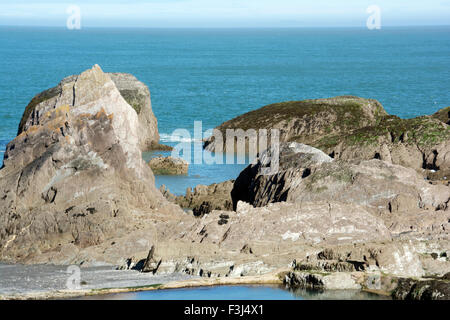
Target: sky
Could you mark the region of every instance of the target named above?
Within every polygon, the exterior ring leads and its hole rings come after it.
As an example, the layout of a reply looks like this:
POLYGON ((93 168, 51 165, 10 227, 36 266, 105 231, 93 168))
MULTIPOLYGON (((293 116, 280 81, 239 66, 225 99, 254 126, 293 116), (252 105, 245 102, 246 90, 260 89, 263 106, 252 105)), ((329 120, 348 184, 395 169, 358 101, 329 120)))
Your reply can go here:
POLYGON ((381 26, 440 25, 450 25, 450 0, 259 0, 121 0, 46 0, 42 1, 28 0, 0 0, 0 25, 49 26, 58 26, 65 27, 70 14, 66 12, 70 5, 77 5, 81 10, 81 27, 158 27, 162 28, 173 27, 272 27, 334 27, 365 26, 368 18, 367 8, 372 5, 378 5, 381 10, 381 26))

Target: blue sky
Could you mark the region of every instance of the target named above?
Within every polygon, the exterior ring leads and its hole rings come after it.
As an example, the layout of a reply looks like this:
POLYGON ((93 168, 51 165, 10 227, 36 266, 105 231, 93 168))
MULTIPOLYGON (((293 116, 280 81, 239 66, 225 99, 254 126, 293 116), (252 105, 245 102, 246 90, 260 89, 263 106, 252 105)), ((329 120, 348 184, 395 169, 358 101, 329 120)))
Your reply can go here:
POLYGON ((81 7, 82 27, 93 27, 299 27, 364 26, 369 15, 366 10, 369 5, 378 5, 382 11, 382 26, 421 25, 450 25, 450 0, 286 0, 128 0, 46 0, 42 1, 28 0, 0 0, 0 25, 18 25, 65 26, 68 15, 65 10, 72 4, 81 7))

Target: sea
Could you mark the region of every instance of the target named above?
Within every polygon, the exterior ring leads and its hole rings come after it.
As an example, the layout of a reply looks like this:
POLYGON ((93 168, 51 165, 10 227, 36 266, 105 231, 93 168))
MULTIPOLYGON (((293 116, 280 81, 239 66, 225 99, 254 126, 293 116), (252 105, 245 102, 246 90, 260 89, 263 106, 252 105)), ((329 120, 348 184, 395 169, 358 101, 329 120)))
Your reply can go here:
MULTIPOLYGON (((434 113, 439 109, 450 105, 450 26, 434 27, 383 27, 380 31, 362 28, 222 29, 120 29, 84 28, 80 30, 69 30, 62 28, 28 27, 6 27, 0 27, 0 167, 6 144, 16 136, 18 125, 25 107, 34 95, 57 84, 64 77, 82 72, 98 63, 105 72, 125 72, 133 74, 150 87, 153 110, 158 120, 161 143, 176 146, 181 140, 172 134, 177 129, 187 129, 193 135, 194 121, 201 121, 203 130, 210 129, 233 117, 268 104, 285 101, 332 97, 339 95, 354 95, 379 100, 389 113, 405 118, 434 113)), ((157 187, 163 184, 174 194, 183 194, 187 188, 200 184, 209 184, 235 178, 246 164, 192 164, 187 176, 156 176, 157 187)), ((143 157, 147 160, 159 153, 144 153, 143 157)))

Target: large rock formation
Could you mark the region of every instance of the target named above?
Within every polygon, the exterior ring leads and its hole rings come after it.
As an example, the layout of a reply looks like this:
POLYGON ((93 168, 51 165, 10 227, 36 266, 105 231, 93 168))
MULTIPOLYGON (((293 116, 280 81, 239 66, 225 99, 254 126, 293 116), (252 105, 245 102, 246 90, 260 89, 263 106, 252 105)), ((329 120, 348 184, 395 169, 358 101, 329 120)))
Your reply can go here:
MULTIPOLYGON (((108 73, 109 76, 124 99, 136 111, 138 118, 138 124, 137 133, 141 150, 144 151, 151 149, 159 143, 159 137, 157 125, 157 120, 152 111, 150 93, 148 87, 134 76, 130 74, 122 73, 108 73)), ((32 124, 35 124, 38 120, 39 114, 36 108, 40 104, 45 103, 52 104, 55 98, 62 94, 63 88, 66 84, 71 83, 77 79, 79 75, 73 75, 62 80, 59 85, 44 91, 33 98, 26 108, 19 125, 18 136, 32 124)))
MULTIPOLYGON (((413 169, 377 159, 344 161, 343 152, 333 158, 317 148, 294 142, 281 144, 278 162, 273 147, 261 153, 256 162, 245 169, 236 180, 209 186, 199 186, 185 196, 176 198, 164 192, 171 200, 197 212, 197 217, 168 202, 155 187, 151 169, 142 159, 141 151, 147 141, 157 140, 155 130, 146 132, 150 140, 142 139, 143 126, 149 122, 139 120, 143 109, 148 106, 145 89, 129 76, 104 74, 98 65, 80 75, 64 79, 58 86, 35 97, 26 109, 16 138, 8 144, 0 174, 0 261, 91 265, 105 262, 159 274, 177 272, 209 277, 258 275, 292 267, 285 282, 307 284, 310 280, 328 289, 361 288, 372 271, 408 277, 441 276, 448 272, 450 213, 449 203, 450 187, 445 184, 427 181, 413 169), (267 173, 273 162, 276 171, 267 173), (235 211, 231 211, 232 198, 235 211)), ((257 121, 262 114, 257 112, 253 123, 265 127, 274 121, 283 129, 283 141, 295 140, 295 135, 316 143, 328 135, 349 136, 390 121, 379 103, 354 97, 337 98, 279 105, 280 113, 268 114, 261 123, 257 121)), ((445 139, 435 134, 427 146, 444 145, 431 161, 436 172, 446 167, 445 139)), ((433 116, 422 120, 435 125, 446 135, 445 110, 433 116)), ((398 297, 409 296, 416 286, 422 291, 429 283, 401 283, 398 297)), ((421 121, 408 136, 420 141, 416 133, 425 127, 421 121)), ((401 144, 409 140, 403 135, 401 144)))
POLYGON ((442 185, 432 185, 425 181, 415 170, 375 159, 369 160, 348 162, 341 160, 333 160, 315 148, 292 142, 280 145, 279 164, 279 170, 274 174, 268 175, 262 170, 271 165, 272 158, 269 153, 274 152, 274 148, 269 149, 262 153, 255 163, 247 167, 236 180, 232 193, 234 208, 239 200, 248 202, 256 206, 263 206, 272 202, 289 201, 287 202, 324 201, 331 199, 344 203, 364 205, 372 208, 393 211, 404 211, 430 208, 434 210, 447 208, 450 196, 450 187, 442 185))
MULTIPOLYGON (((442 109, 432 116, 424 116, 411 119, 401 119, 395 116, 388 115, 380 103, 374 100, 348 96, 334 98, 280 103, 266 106, 237 117, 222 124, 217 128, 223 135, 226 144, 226 129, 256 129, 280 129, 280 142, 288 141, 304 143, 320 149, 336 159, 351 160, 367 160, 375 158, 419 170, 426 169, 425 173, 429 178, 447 180, 450 173, 450 141, 449 108, 442 109)), ((205 141, 204 147, 212 152, 216 147, 214 136, 205 141)))
POLYGON ((153 174, 141 155, 141 126, 138 114, 126 101, 109 75, 96 66, 79 75, 64 79, 58 86, 35 97, 26 109, 16 138, 8 144, 4 157, 4 166, 0 171, 0 260, 25 261, 44 252, 49 252, 69 244, 81 248, 99 244, 109 239, 124 235, 144 224, 141 220, 148 216, 156 209, 166 206, 167 202, 155 187, 153 174))
MULTIPOLYGON (((239 129, 246 130, 253 129, 257 130, 262 129, 280 129, 280 142, 297 141, 313 146, 324 137, 328 135, 345 134, 353 130, 376 124, 381 118, 387 115, 386 111, 378 101, 370 99, 366 99, 350 96, 333 97, 335 98, 298 101, 294 101, 272 104, 239 116, 222 124, 216 128, 223 134, 224 138, 223 142, 226 143, 226 129, 239 129)), ((204 146, 207 150, 214 151, 217 146, 213 136, 204 142, 204 146)))

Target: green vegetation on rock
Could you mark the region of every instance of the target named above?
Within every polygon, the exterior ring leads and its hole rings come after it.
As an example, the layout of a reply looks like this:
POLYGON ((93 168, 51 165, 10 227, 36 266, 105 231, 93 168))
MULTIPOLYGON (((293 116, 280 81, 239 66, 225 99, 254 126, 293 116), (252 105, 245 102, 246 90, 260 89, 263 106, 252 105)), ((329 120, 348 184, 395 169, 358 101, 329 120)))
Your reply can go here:
POLYGON ((244 114, 221 125, 219 129, 236 128, 240 128, 244 130, 264 128, 270 128, 275 123, 300 119, 307 117, 312 119, 316 116, 321 115, 326 119, 328 114, 335 117, 333 124, 325 123, 323 130, 329 132, 364 126, 370 120, 369 113, 371 113, 375 120, 381 118, 386 113, 381 105, 374 100, 368 100, 362 98, 347 96, 326 99, 295 101, 290 101, 268 105, 261 108, 244 114), (368 111, 365 108, 369 101, 373 104, 372 110, 368 111))
POLYGON ((380 139, 387 139, 392 143, 396 143, 400 142, 408 144, 415 144, 419 145, 436 144, 445 140, 450 139, 450 127, 432 118, 426 116, 410 119, 404 119, 394 116, 386 116, 376 125, 359 129, 344 138, 345 142, 351 145, 370 145, 377 144, 380 139))
POLYGON ((31 114, 32 114, 36 107, 38 105, 43 102, 52 98, 53 98, 59 94, 60 94, 60 89, 59 87, 55 87, 53 88, 52 88, 42 92, 34 97, 27 106, 23 114, 19 125, 18 134, 19 134, 24 131, 23 130, 27 120, 31 114))
POLYGON ((433 116, 435 118, 449 125, 450 125, 450 107, 446 107, 436 112, 433 116))
POLYGON ((145 108, 146 98, 145 96, 136 94, 136 90, 131 90, 122 89, 120 92, 122 96, 126 101, 137 113, 139 115, 142 109, 145 108))

